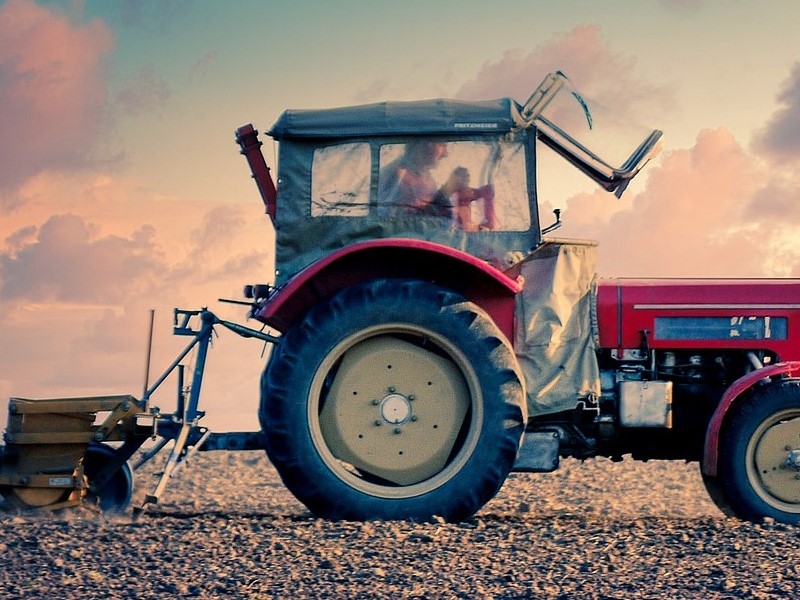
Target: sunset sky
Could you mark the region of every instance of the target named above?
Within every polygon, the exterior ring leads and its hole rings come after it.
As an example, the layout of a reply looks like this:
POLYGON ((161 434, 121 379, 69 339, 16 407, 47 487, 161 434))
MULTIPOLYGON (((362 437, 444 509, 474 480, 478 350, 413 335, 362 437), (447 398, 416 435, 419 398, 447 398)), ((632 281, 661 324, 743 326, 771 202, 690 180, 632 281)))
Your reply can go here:
MULTIPOLYGON (((553 208, 564 209, 561 235, 599 239, 601 276, 800 276, 800 3, 792 0, 711 2, 702 0, 441 2, 257 1, 10 0, 0 3, 0 330, 0 426, 5 426, 5 398, 142 392, 148 309, 157 310, 153 375, 167 365, 184 340, 171 337, 171 308, 207 306, 227 319, 244 321, 245 309, 216 302, 219 297, 238 298, 243 284, 272 281, 273 236, 254 184, 233 140, 234 128, 251 120, 260 131, 268 129, 283 109, 328 107, 377 101, 446 97, 482 99, 510 96, 522 102, 549 71, 562 70, 590 104, 597 126, 595 149, 619 163, 652 128, 664 130, 664 149, 618 201, 575 171, 563 170, 543 149, 539 170, 543 223, 553 208)), ((205 424, 217 430, 257 428, 258 380, 264 361, 262 344, 221 331, 212 352, 204 390, 205 424)), ((154 403, 171 410, 175 390, 167 385, 154 403)), ((272 167, 276 149, 268 141, 263 147, 272 167)))

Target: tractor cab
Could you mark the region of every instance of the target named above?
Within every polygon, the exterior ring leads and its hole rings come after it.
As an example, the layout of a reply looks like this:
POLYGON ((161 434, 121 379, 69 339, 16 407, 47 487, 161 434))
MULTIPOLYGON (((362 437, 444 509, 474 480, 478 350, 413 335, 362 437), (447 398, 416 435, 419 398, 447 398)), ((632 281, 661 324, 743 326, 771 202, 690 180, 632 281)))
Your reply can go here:
POLYGON ((563 87, 567 79, 558 72, 547 77, 523 106, 510 98, 475 102, 442 99, 410 102, 388 102, 334 109, 285 111, 267 134, 280 142, 277 198, 266 167, 252 164, 261 158, 255 131, 250 124, 237 130, 237 139, 249 160, 276 229, 276 262, 279 284, 308 265, 354 242, 386 238, 407 238, 429 241, 462 251, 502 269, 514 262, 509 257, 526 254, 541 242, 536 189, 536 138, 541 140, 607 190, 621 194, 627 184, 649 158, 661 134, 655 130, 619 169, 609 165, 541 114, 544 109, 563 87))

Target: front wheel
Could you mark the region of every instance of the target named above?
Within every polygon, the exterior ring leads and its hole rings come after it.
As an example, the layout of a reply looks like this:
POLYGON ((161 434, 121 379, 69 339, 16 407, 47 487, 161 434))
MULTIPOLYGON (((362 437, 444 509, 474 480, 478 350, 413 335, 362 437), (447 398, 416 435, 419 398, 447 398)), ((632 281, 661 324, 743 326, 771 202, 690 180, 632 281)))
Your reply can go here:
POLYGON ((123 512, 131 502, 133 488, 133 478, 131 470, 128 464, 124 463, 112 473, 103 486, 96 486, 95 477, 105 465, 115 458, 115 451, 107 445, 101 444, 90 444, 87 448, 84 460, 84 472, 90 484, 90 489, 84 501, 99 508, 104 512, 113 513, 123 512))
POLYGON ((768 517, 780 522, 794 524, 800 523, 800 381, 792 380, 767 386, 745 399, 737 409, 723 433, 720 446, 719 475, 720 486, 728 505, 738 517, 756 522, 768 517))
POLYGON ((496 494, 513 465, 526 419, 525 396, 513 350, 488 315, 461 296, 423 281, 380 280, 347 288, 311 310, 305 319, 286 332, 263 376, 260 418, 267 440, 267 453, 289 489, 316 515, 332 519, 427 519, 436 514, 450 521, 467 518, 496 494))

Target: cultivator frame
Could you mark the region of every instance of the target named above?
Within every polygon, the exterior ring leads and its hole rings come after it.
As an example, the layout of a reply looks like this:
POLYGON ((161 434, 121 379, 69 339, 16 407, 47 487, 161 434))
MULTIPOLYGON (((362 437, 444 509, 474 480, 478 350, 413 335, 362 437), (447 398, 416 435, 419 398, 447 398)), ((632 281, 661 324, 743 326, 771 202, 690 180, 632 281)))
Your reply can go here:
POLYGON ((174 442, 156 487, 133 512, 139 514, 148 504, 157 503, 171 477, 179 466, 198 450, 247 450, 265 448, 262 432, 234 432, 214 434, 198 423, 205 413, 199 409, 200 395, 209 346, 217 324, 243 337, 274 343, 280 339, 265 332, 221 319, 207 309, 189 310, 175 308, 172 334, 179 336, 192 336, 191 340, 155 382, 145 389, 140 400, 131 395, 115 395, 91 397, 33 399, 11 397, 8 405, 9 419, 4 438, 5 446, 0 446, 0 493, 12 507, 30 510, 54 510, 78 505, 88 499, 105 508, 124 509, 130 499, 132 484, 128 461, 149 440, 156 442, 140 456, 133 466, 134 471, 159 454, 170 441, 174 442), (163 415, 158 408, 150 406, 150 398, 173 373, 177 372, 177 394, 176 411, 163 415), (190 386, 184 387, 185 367, 181 362, 196 348, 195 364, 190 386))

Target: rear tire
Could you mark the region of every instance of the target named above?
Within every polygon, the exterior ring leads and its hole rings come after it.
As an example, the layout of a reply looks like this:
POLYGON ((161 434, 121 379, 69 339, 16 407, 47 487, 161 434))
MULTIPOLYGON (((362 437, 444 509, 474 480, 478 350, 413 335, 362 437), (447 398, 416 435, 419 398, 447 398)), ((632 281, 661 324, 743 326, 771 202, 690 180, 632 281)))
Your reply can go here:
POLYGON ((426 282, 403 280, 381 280, 349 287, 314 308, 284 335, 262 378, 261 423, 267 439, 267 452, 287 487, 317 516, 332 519, 428 519, 436 515, 455 522, 469 517, 495 495, 512 468, 527 417, 522 379, 511 347, 491 319, 480 308, 456 294, 426 282))
POLYGON ((793 380, 774 384, 758 390, 737 407, 723 433, 720 446, 719 477, 722 491, 733 512, 741 518, 760 523, 766 516, 782 523, 800 524, 800 425, 800 381, 793 380))

